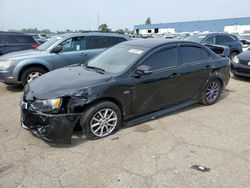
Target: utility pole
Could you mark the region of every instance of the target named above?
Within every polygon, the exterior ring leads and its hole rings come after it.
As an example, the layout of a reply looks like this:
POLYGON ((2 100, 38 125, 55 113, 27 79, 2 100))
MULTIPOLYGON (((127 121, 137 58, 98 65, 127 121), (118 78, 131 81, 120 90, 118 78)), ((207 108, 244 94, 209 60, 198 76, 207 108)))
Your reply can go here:
POLYGON ((97 30, 99 30, 100 22, 100 12, 98 12, 97 15, 98 26, 97 30))

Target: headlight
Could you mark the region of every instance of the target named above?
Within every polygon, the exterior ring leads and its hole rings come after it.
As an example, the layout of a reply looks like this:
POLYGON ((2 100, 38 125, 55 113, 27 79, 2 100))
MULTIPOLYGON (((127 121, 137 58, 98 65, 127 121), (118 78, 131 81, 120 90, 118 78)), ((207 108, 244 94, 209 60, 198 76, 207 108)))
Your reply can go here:
POLYGON ((62 99, 60 98, 56 98, 58 99, 44 100, 37 100, 32 103, 31 106, 32 109, 37 111, 46 112, 53 112, 53 111, 57 112, 60 108, 62 103, 62 99))
POLYGON ((10 67, 11 64, 15 62, 14 61, 10 61, 9 60, 5 61, 0 61, 0 69, 8 69, 6 68, 10 67))
POLYGON ((238 56, 236 56, 231 60, 235 63, 239 63, 239 61, 238 56))

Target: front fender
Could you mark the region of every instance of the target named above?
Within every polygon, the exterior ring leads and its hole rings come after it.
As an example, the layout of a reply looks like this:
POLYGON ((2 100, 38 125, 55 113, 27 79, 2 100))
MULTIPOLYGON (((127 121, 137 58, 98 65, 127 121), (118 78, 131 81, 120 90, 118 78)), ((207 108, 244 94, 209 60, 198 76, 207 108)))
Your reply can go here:
POLYGON ((36 65, 40 65, 45 67, 50 71, 54 69, 54 66, 49 63, 48 61, 41 59, 36 58, 34 59, 29 59, 23 60, 19 62, 18 62, 13 71, 13 76, 16 81, 18 81, 18 78, 20 73, 25 67, 33 65, 35 66, 36 65))

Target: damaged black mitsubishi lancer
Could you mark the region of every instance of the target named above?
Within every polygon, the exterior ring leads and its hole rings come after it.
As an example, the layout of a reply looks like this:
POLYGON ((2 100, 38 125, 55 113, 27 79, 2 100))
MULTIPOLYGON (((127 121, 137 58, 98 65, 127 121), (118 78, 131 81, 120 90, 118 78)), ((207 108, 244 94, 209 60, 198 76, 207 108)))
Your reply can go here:
POLYGON ((87 63, 82 65, 77 65, 56 70, 42 76, 38 78, 25 87, 23 96, 20 103, 21 109, 21 126, 46 141, 63 144, 70 144, 73 131, 75 126, 81 125, 84 133, 87 138, 92 139, 102 138, 110 135, 116 132, 120 127, 126 127, 141 123, 161 116, 179 109, 199 102, 205 105, 211 105, 217 102, 220 95, 228 84, 230 76, 230 68, 229 59, 218 55, 208 48, 200 44, 186 41, 159 39, 147 39, 143 40, 136 40, 122 43, 107 50, 87 63))

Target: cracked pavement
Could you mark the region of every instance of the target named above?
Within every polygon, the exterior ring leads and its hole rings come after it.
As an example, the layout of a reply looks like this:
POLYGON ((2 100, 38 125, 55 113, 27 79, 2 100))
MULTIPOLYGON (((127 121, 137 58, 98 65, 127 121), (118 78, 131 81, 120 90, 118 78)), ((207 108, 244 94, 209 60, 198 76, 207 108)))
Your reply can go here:
POLYGON ((111 136, 103 139, 92 141, 87 140, 78 133, 74 136, 72 146, 64 146, 50 145, 32 135, 20 127, 19 99, 22 94, 22 88, 0 84, 0 184, 0 188, 23 187, 75 187, 174 187, 250 187, 250 83, 250 79, 237 79, 232 77, 226 90, 217 104, 209 106, 196 105, 176 112, 163 117, 131 128, 123 129, 111 136), (196 164, 210 168, 211 172, 202 172, 191 169, 191 166, 196 164))

